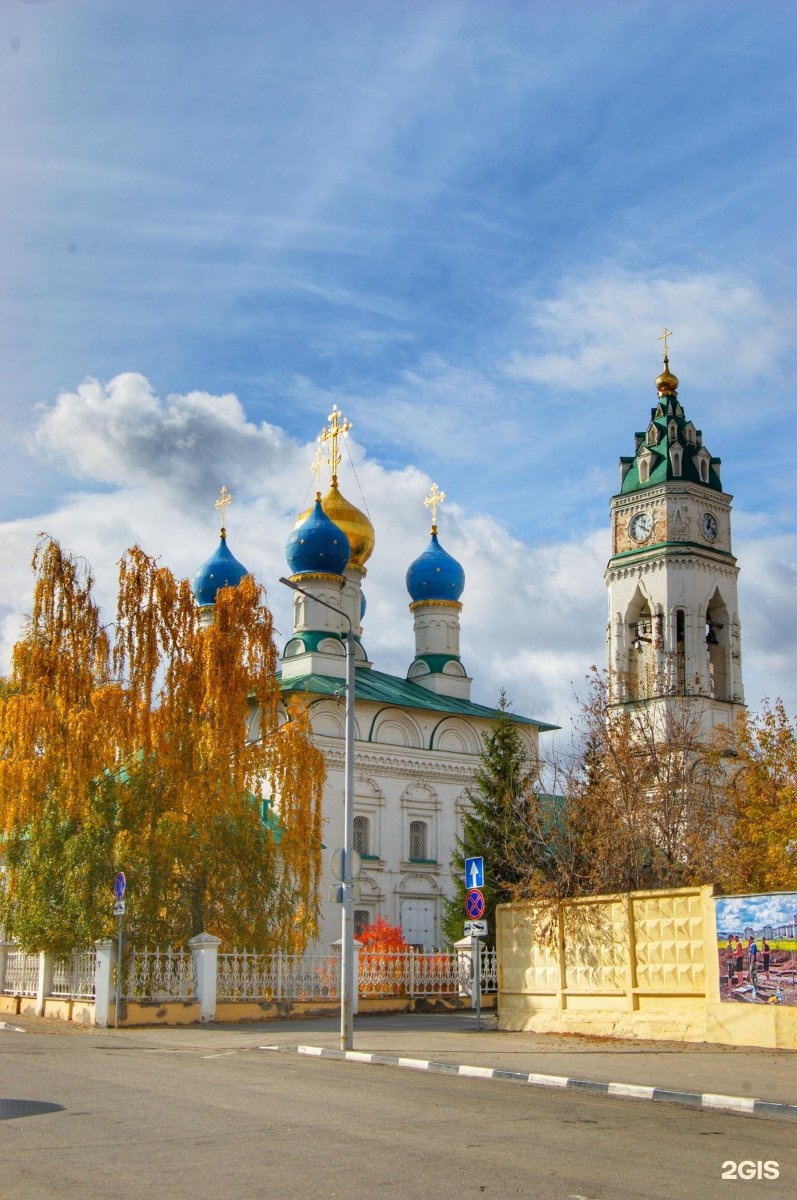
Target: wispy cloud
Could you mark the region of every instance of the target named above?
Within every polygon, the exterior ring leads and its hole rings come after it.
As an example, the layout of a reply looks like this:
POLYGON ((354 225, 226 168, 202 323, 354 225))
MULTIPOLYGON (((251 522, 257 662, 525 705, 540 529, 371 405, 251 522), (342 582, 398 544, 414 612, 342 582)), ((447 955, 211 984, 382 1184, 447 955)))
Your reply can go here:
POLYGON ((626 383, 630 374, 649 374, 653 347, 665 324, 674 331, 670 344, 671 364, 695 385, 717 384, 724 391, 725 381, 745 385, 767 373, 777 372, 788 342, 785 318, 752 284, 740 282, 726 273, 695 273, 659 278, 646 271, 618 272, 610 269, 587 276, 563 281, 558 294, 550 298, 528 298, 527 309, 530 349, 516 351, 505 365, 509 375, 574 391, 598 391, 626 383))

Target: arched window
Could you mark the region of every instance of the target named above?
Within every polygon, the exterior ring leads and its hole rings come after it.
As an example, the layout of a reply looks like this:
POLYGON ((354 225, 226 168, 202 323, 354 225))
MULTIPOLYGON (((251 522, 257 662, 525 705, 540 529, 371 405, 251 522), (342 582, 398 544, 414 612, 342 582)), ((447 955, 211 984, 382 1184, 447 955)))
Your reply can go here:
POLYGON ((363 857, 368 856, 370 852, 370 823, 368 817, 360 815, 354 817, 353 824, 353 848, 363 857))
POLYGON ((700 462, 700 476, 702 482, 708 482, 709 474, 709 466, 707 458, 702 458, 700 462))
POLYGON ((680 477, 682 473, 682 450, 680 446, 672 446, 670 449, 670 456, 673 474, 677 477, 680 477))
POLYGON ((646 458, 639 461, 639 475, 640 483, 647 483, 649 479, 649 462, 646 458))
POLYGON ((409 826, 409 861, 428 861, 428 831, 427 822, 420 820, 411 820, 409 826))

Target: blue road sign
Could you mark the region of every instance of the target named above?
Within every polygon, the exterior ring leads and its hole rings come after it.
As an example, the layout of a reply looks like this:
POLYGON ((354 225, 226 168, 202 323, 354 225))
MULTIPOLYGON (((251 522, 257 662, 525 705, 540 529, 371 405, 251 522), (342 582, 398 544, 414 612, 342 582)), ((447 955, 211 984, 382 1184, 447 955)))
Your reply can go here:
POLYGON ((472 920, 477 920, 483 917, 485 909, 485 903, 483 893, 479 890, 474 888, 469 890, 467 894, 465 907, 467 916, 472 920))
POLYGON ((484 861, 482 856, 465 858, 465 879, 466 887, 470 889, 475 888, 483 888, 484 884, 484 861))
POLYGON ((126 888, 126 879, 124 873, 120 871, 114 877, 113 889, 114 895, 120 902, 124 896, 126 888))

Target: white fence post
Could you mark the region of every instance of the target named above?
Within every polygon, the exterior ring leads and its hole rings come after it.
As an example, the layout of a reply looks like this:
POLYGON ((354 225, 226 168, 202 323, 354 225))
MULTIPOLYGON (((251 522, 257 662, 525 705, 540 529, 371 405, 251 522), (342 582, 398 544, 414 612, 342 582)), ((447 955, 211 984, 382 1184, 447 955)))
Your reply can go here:
POLYGON ((200 1021, 204 1023, 214 1021, 216 1013, 218 950, 221 940, 213 935, 203 932, 190 939, 188 943, 192 953, 196 972, 198 997, 200 1005, 200 1021))
POLYGON ((473 1004, 473 993, 475 984, 474 977, 474 965, 472 959, 472 939, 469 937, 465 937, 454 943, 454 949, 457 955, 458 962, 463 965, 467 963, 470 981, 466 987, 462 982, 459 987, 459 995, 463 997, 469 995, 473 1004))
POLYGON ((109 1008, 111 1000, 113 972, 116 950, 114 939, 97 939, 94 944, 96 952, 95 979, 95 994, 94 1025, 107 1029, 109 1021, 109 1008))
POLYGON ((51 993, 56 955, 50 951, 42 951, 39 955, 39 963, 35 1010, 35 1015, 41 1017, 45 1014, 45 1000, 51 993))

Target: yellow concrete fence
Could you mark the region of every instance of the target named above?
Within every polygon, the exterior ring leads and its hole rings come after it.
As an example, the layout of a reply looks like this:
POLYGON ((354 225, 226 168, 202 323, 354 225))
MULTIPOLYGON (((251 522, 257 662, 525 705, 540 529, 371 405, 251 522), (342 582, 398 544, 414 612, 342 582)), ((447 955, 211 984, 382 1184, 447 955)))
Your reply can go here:
POLYGON ((594 897, 569 902, 554 918, 547 937, 541 938, 548 910, 532 901, 499 906, 497 911, 498 983, 498 1024, 500 1029, 579 1033, 632 1038, 679 1040, 797 1049, 797 1008, 787 1006, 721 1003, 714 892, 712 886, 594 897))

